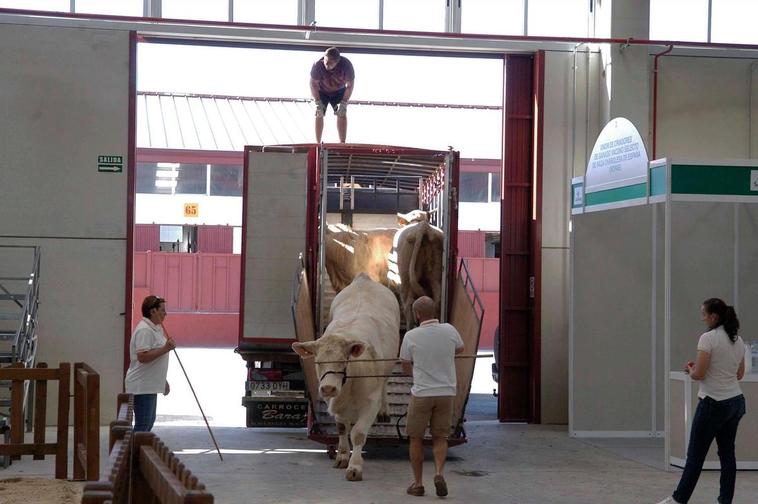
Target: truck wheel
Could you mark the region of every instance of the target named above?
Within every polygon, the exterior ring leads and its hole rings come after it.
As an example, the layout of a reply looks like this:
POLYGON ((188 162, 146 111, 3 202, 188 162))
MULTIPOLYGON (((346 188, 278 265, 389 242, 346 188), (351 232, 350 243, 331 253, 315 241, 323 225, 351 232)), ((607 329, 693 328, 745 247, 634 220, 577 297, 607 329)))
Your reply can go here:
POLYGON ((330 459, 334 460, 335 459, 337 454, 337 450, 335 445, 327 445, 327 454, 329 458, 330 459))

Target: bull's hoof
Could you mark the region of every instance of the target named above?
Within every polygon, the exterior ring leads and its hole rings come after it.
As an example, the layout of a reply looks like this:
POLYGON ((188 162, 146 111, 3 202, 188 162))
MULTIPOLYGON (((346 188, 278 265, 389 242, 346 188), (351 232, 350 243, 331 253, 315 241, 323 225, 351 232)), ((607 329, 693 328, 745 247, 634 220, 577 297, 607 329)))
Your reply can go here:
POLYGON ((346 479, 349 481, 362 481, 362 470, 355 468, 350 467, 346 472, 346 479))
POLYGON ((342 469, 346 469, 348 467, 349 463, 349 459, 347 458, 340 458, 338 457, 333 465, 334 468, 342 469))
POLYGON ((376 418, 376 422, 379 423, 388 423, 392 420, 391 419, 390 415, 386 413, 379 413, 376 418))

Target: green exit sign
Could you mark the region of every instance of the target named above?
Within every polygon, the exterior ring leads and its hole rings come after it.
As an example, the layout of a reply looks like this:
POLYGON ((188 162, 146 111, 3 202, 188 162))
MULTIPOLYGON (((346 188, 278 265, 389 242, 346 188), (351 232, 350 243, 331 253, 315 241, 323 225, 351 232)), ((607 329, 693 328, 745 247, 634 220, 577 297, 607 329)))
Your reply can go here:
POLYGON ((123 156, 107 155, 98 155, 98 172, 104 172, 119 173, 123 171, 123 156))

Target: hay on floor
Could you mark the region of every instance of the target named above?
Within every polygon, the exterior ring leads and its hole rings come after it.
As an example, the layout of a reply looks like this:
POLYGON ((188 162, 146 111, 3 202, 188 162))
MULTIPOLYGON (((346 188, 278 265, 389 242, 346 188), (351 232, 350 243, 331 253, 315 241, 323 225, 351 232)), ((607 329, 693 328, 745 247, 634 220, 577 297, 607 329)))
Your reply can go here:
POLYGON ((65 480, 48 479, 35 477, 13 477, 0 480, 0 504, 75 504, 80 503, 84 482, 72 482, 65 480))

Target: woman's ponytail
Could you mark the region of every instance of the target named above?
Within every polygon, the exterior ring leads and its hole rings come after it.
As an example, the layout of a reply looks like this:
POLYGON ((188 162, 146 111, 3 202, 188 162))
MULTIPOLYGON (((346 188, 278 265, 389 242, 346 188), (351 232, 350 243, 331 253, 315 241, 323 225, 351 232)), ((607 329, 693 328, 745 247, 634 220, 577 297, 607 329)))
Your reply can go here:
POLYGON ((740 324, 733 306, 726 306, 725 312, 722 324, 725 330, 733 343, 736 342, 738 332, 740 324))
POLYGON ((722 325, 733 344, 736 342, 740 324, 733 306, 729 306, 722 300, 718 298, 710 298, 703 302, 703 305, 707 313, 712 314, 716 314, 718 317, 718 325, 722 325))

